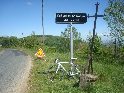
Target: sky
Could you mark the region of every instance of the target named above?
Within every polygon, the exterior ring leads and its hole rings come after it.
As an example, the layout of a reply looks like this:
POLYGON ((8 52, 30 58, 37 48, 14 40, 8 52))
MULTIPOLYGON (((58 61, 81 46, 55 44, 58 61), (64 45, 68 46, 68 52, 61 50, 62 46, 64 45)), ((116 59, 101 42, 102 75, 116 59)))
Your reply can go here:
MULTIPOLYGON (((23 37, 31 35, 32 31, 34 31, 36 35, 41 35, 43 34, 42 29, 42 0, 0 0, 0 36, 10 36, 23 37)), ((90 15, 94 15, 95 13, 95 3, 98 2, 100 3, 99 7, 98 14, 104 14, 105 7, 106 9, 108 5, 108 4, 107 0, 44 0, 44 27, 45 35, 49 35, 60 36, 61 32, 64 31, 67 26, 67 24, 56 24, 55 21, 56 13, 79 13, 86 13, 90 15)), ((93 28, 94 18, 88 18, 87 22, 84 24, 73 24, 72 26, 76 27, 77 31, 81 33, 81 37, 84 39, 86 39, 90 32, 92 33, 93 28)), ((97 21, 96 29, 96 33, 101 36, 103 36, 103 34, 108 34, 109 32, 106 21, 102 18, 98 18, 97 21)))

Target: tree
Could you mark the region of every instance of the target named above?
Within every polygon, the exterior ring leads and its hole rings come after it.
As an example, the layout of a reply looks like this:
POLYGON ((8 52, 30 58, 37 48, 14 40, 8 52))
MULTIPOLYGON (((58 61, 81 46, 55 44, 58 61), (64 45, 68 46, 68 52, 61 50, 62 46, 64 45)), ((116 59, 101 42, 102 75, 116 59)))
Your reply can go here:
MULTIPOLYGON (((72 27, 73 37, 74 40, 81 40, 81 33, 76 31, 78 30, 74 27, 72 27)), ((70 32, 71 28, 69 24, 66 29, 65 27, 65 31, 63 32, 61 32, 61 37, 68 38, 70 38, 70 32)))
MULTIPOLYGON (((101 55, 101 48, 102 44, 101 37, 100 37, 96 34, 94 38, 93 50, 92 50, 94 57, 94 59, 98 59, 101 55)), ((89 44, 89 48, 91 48, 88 50, 91 50, 92 42, 92 37, 94 36, 90 35, 89 35, 87 39, 89 44)), ((89 52, 90 54, 90 51, 89 52)))
POLYGON ((108 1, 109 5, 105 10, 105 15, 107 15, 103 18, 107 21, 108 25, 108 28, 109 26, 111 33, 110 31, 110 36, 113 38, 114 42, 113 42, 115 46, 113 50, 114 50, 114 58, 118 60, 116 60, 114 61, 120 60, 121 55, 120 51, 124 41, 124 0, 110 0, 108 1))
POLYGON ((31 36, 28 36, 24 38, 24 42, 22 43, 24 43, 24 47, 29 48, 36 48, 36 50, 39 46, 40 48, 41 43, 37 36, 36 36, 34 31, 33 30, 31 36))
POLYGON ((3 47, 7 48, 14 47, 20 46, 19 45, 19 41, 17 37, 12 36, 10 37, 3 37, 1 38, 1 42, 0 42, 2 46, 3 47))
MULTIPOLYGON (((65 27, 65 31, 63 32, 61 32, 61 37, 62 37, 60 42, 61 42, 60 46, 61 44, 61 50, 64 49, 62 50, 66 50, 66 52, 70 51, 70 38, 69 40, 70 36, 70 32, 71 28, 69 24, 66 29, 65 27)), ((76 31, 78 30, 74 27, 72 27, 73 37, 74 43, 74 47, 73 45, 74 49, 75 50, 79 49, 80 45, 80 43, 82 43, 81 33, 76 31)))
POLYGON ((105 15, 107 15, 103 18, 107 21, 108 25, 108 27, 112 28, 111 29, 111 31, 110 35, 115 38, 116 38, 119 43, 121 40, 121 44, 122 42, 124 38, 123 39, 124 35, 124 0, 110 0, 108 1, 109 5, 105 10, 105 15))

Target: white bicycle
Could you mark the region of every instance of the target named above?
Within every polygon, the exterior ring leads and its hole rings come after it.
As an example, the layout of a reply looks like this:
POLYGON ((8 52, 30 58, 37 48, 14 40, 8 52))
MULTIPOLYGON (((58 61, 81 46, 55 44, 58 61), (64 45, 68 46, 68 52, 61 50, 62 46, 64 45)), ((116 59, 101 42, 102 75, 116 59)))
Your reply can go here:
POLYGON ((62 80, 64 76, 71 77, 75 78, 74 77, 74 76, 78 76, 79 78, 80 73, 79 68, 78 70, 77 65, 76 65, 72 62, 78 58, 74 58, 70 60, 74 60, 71 62, 62 62, 58 60, 60 59, 55 59, 55 63, 54 61, 55 64, 48 69, 47 74, 49 74, 48 77, 49 77, 52 82, 56 76, 59 75, 59 79, 62 80), (64 66, 65 65, 67 64, 68 64, 72 65, 70 66, 68 71, 64 66), (53 69, 55 70, 52 70, 53 69))

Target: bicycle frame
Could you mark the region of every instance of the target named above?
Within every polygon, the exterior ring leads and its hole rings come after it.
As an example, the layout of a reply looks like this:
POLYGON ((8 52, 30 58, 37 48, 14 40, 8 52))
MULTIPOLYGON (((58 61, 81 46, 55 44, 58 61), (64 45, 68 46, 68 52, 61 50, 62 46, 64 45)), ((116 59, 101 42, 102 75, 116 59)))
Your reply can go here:
MULTIPOLYGON (((59 69, 61 69, 66 72, 69 76, 73 76, 79 74, 80 72, 78 68, 77 69, 77 65, 74 64, 73 61, 69 62, 59 62, 58 58, 57 60, 56 58, 55 63, 57 64, 57 68, 55 72, 56 72, 56 75, 58 73, 59 69), (66 70, 62 64, 67 64, 70 63, 71 65, 71 70, 69 71, 66 70)), ((72 59, 75 60, 75 59, 76 58, 72 59)))

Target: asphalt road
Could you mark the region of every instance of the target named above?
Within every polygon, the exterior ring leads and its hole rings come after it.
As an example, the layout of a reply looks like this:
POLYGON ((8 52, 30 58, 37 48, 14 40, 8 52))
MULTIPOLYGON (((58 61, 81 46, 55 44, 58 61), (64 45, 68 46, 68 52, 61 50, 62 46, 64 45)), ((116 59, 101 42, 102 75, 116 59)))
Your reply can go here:
POLYGON ((25 88, 22 88, 26 86, 23 86, 24 81, 25 82, 24 78, 25 80, 28 76, 29 71, 30 67, 30 61, 31 61, 30 57, 26 54, 20 51, 12 49, 9 49, 5 50, 1 52, 0 53, 0 93, 21 93, 21 91, 25 88))

